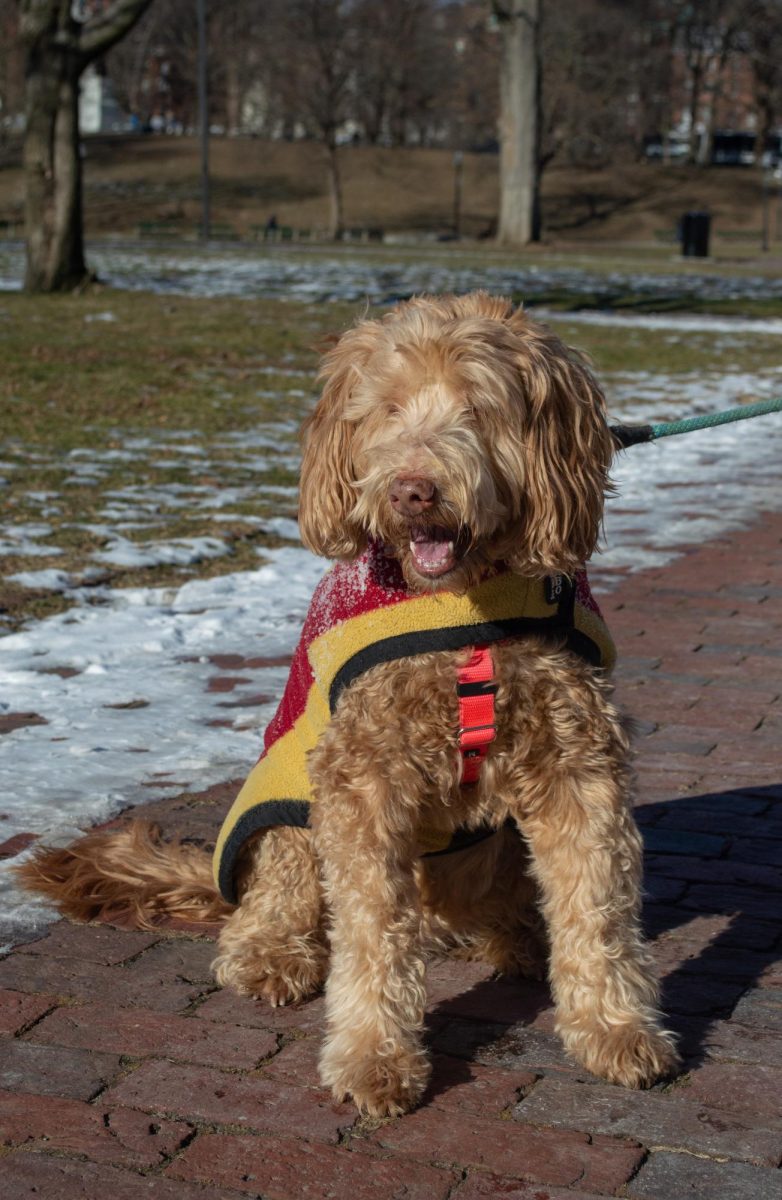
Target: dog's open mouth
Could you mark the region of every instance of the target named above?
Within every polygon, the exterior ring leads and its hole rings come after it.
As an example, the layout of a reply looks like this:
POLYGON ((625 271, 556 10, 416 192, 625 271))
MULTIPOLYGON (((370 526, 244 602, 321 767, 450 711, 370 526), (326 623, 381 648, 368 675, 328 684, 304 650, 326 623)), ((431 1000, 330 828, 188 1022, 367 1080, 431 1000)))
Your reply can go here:
POLYGON ((415 569, 424 576, 435 578, 445 574, 453 569, 459 556, 457 546, 452 532, 442 527, 432 526, 420 527, 412 526, 410 533, 410 549, 415 569))

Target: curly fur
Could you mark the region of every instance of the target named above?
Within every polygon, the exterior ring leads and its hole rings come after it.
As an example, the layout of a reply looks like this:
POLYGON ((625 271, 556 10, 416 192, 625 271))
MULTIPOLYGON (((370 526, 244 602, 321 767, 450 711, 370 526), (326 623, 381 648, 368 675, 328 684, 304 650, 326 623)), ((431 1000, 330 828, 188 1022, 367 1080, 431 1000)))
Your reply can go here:
MULTIPOLYGON (((322 1081, 372 1115, 396 1114, 416 1105, 430 1072, 422 1041, 425 1000, 425 954, 432 948, 486 959, 499 971, 539 975, 548 960, 559 1031, 568 1050, 597 1076, 632 1087, 647 1086, 676 1067, 673 1039, 659 1024, 657 985, 638 928, 642 844, 631 814, 627 737, 604 678, 553 641, 525 637, 495 646, 497 735, 476 787, 459 786, 455 673, 470 652, 429 653, 372 668, 345 690, 309 764, 315 795, 311 830, 275 829, 247 845, 242 862, 239 905, 224 921, 215 968, 219 982, 276 1004, 302 999, 325 984, 328 1027, 321 1059, 322 1081), (469 849, 440 858, 420 859, 416 833, 422 823, 450 829, 494 825, 497 835, 469 849)), ((418 298, 345 333, 323 359, 323 396, 305 427, 300 512, 302 539, 318 554, 352 559, 374 536, 398 557, 411 588, 465 590, 497 561, 525 574, 571 573, 588 559, 598 539, 613 447, 599 387, 582 357, 506 301, 478 293, 460 298, 418 298), (412 527, 452 541, 453 561, 443 575, 425 572, 411 550, 412 527), (431 496, 422 514, 406 515, 389 498, 398 479, 425 479, 431 496)), ((92 835, 68 851, 41 852, 21 869, 27 884, 58 898, 65 911, 83 919, 126 903, 143 923, 162 911, 213 919, 227 913, 187 848, 158 846, 137 833, 92 835)))

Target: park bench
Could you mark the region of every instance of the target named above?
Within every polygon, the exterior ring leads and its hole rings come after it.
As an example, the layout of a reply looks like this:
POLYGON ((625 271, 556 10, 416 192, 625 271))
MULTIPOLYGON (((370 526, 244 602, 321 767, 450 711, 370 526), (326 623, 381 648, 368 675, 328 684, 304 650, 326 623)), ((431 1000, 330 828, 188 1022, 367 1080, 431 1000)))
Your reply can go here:
POLYGON ((270 229, 267 225, 252 225, 251 233, 255 240, 273 243, 304 240, 309 238, 310 230, 295 230, 289 226, 278 226, 270 229))
POLYGON ((375 242, 382 242, 384 239, 384 232, 382 228, 376 227, 353 227, 343 231, 343 240, 348 241, 357 241, 362 243, 375 242))
POLYGON ((138 237, 181 237, 185 234, 181 221, 178 217, 177 219, 148 220, 139 222, 138 227, 138 237))
MULTIPOLYGON (((211 239, 221 241, 240 241, 240 233, 233 227, 224 223, 210 223, 209 234, 211 239)), ((201 233, 200 226, 196 230, 197 235, 201 233)))

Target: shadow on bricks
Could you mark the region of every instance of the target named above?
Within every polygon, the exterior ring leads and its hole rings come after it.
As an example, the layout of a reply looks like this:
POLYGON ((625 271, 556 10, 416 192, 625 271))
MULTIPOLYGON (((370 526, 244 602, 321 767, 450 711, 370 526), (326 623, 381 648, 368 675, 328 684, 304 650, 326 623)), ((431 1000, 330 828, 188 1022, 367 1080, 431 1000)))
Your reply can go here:
MULTIPOLYGON (((644 922, 662 981, 662 1006, 668 1024, 679 1036, 687 1070, 712 1060, 782 1064, 778 1035, 782 1025, 782 969, 779 964, 782 900, 782 784, 685 796, 640 807, 636 812, 646 845, 644 922)), ((533 981, 493 977, 477 965, 452 961, 436 966, 428 1023, 428 1041, 434 1051, 449 1058, 448 1078, 433 1077, 427 1103, 469 1078, 472 1062, 542 1072, 577 1074, 580 1070, 566 1057, 554 1032, 554 1013, 549 986, 533 981), (475 973, 469 986, 467 970, 475 973)))
POLYGON ((687 796, 643 806, 636 813, 646 844, 646 894, 644 913, 646 932, 651 939, 663 982, 662 1007, 681 1039, 681 1048, 689 1067, 718 1056, 746 1062, 782 1062, 778 1045, 782 975, 779 968, 782 895, 782 784, 687 796))
POLYGON ((428 1104, 445 1096, 449 1090, 474 1078, 473 1064, 496 1065, 531 1070, 568 1069, 568 1063, 559 1039, 553 1032, 554 1020, 553 1001, 548 983, 514 977, 491 976, 491 967, 484 967, 486 978, 464 988, 465 962, 450 959, 439 967, 452 973, 459 991, 451 998, 430 1005, 427 1017, 427 1042, 435 1055, 447 1056, 448 1069, 444 1072, 436 1057, 431 1081, 423 1103, 428 1104))

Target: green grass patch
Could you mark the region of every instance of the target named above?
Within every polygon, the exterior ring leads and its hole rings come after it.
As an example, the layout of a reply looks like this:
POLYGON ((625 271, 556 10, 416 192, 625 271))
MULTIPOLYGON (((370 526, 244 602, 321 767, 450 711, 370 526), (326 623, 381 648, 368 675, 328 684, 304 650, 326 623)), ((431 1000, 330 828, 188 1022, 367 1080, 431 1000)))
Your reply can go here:
POLYGON ((778 318, 782 316, 782 303, 779 298, 725 297, 701 297, 673 292, 667 294, 643 289, 601 290, 584 292, 565 288, 545 289, 528 294, 515 293, 514 300, 560 312, 605 311, 618 313, 661 314, 681 313, 758 318, 778 318))
POLYGON ((229 428, 241 429, 279 419, 281 405, 293 421, 301 418, 302 398, 284 394, 302 384, 287 374, 292 368, 311 373, 317 360, 316 344, 323 336, 350 323, 354 310, 348 305, 331 305, 317 309, 301 304, 243 300, 201 300, 102 290, 78 297, 34 297, 7 295, 0 300, 0 352, 4 365, 0 411, 0 438, 57 447, 63 452, 84 444, 84 430, 108 444, 114 428, 197 430, 207 435, 229 428))
MULTIPOLYGON (((0 537, 11 540, 0 560, 0 628, 13 629, 25 620, 57 613, 73 602, 70 595, 14 583, 8 576, 42 570, 64 571, 98 598, 101 586, 178 586, 187 579, 258 567, 264 548, 280 544, 279 531, 264 524, 270 517, 295 517, 299 423, 314 401, 318 345, 365 314, 365 305, 324 305, 240 299, 184 299, 101 289, 80 296, 38 297, 10 294, 0 297, 0 351, 5 369, 0 385, 0 469, 4 514, 0 537), (224 548, 213 557, 195 555, 196 562, 146 565, 103 563, 99 556, 121 544, 154 553, 156 544, 186 544, 197 538, 219 539, 224 548), (38 525, 32 538, 40 554, 16 553, 13 526, 38 525)), ((611 394, 612 377, 645 373, 684 378, 779 368, 778 339, 771 336, 622 328, 569 321, 565 311, 551 322, 568 342, 588 352, 611 394)))

